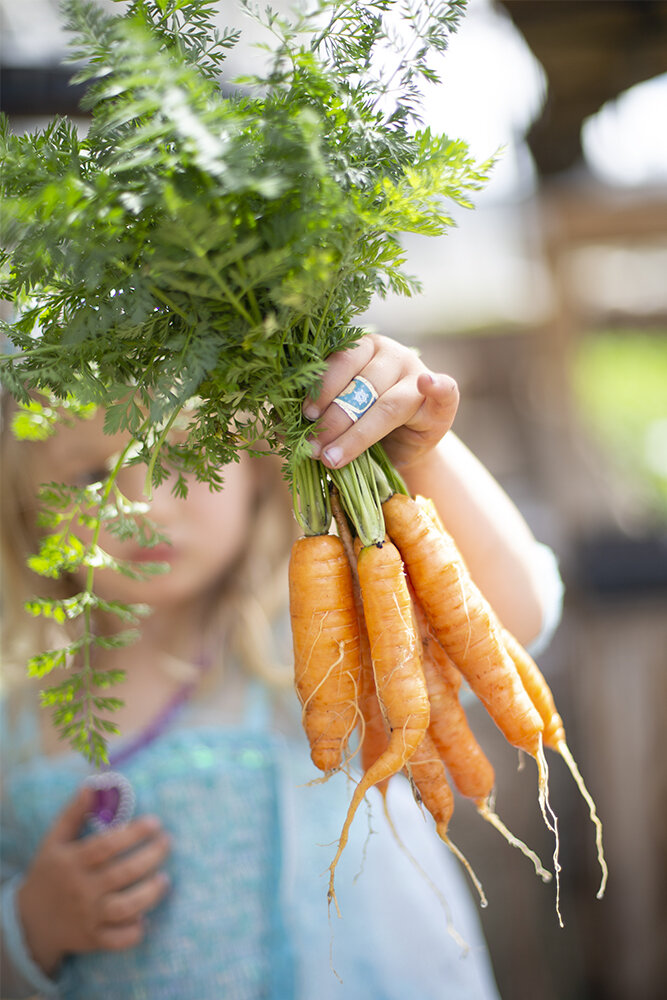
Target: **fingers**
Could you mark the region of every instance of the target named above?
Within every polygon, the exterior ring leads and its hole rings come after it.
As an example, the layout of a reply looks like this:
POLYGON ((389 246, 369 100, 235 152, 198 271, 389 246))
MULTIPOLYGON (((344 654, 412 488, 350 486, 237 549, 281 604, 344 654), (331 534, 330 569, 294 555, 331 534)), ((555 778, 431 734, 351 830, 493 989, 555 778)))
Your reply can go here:
POLYGON ((87 868, 97 868, 106 864, 115 856, 136 847, 145 840, 156 835, 162 829, 158 817, 147 815, 139 817, 123 827, 116 828, 88 837, 78 845, 80 862, 87 868))
POLYGON ((426 372, 418 375, 416 384, 417 390, 423 397, 423 401, 411 424, 411 429, 420 432, 427 432, 435 425, 439 428, 443 425, 451 426, 457 411, 459 402, 459 391, 456 382, 448 375, 426 372))
POLYGON ((360 373, 370 361, 375 353, 375 339, 373 335, 367 335, 362 337, 358 344, 351 348, 337 352, 329 357, 327 369, 323 376, 318 397, 308 396, 304 402, 303 411, 307 419, 313 421, 318 419, 336 396, 341 392, 354 376, 360 373))
POLYGON ((338 411, 331 415, 326 414, 326 426, 318 437, 320 448, 320 458, 328 467, 336 468, 344 465, 376 441, 380 440, 392 431, 406 423, 414 416, 422 403, 416 391, 416 379, 412 377, 398 382, 382 393, 372 407, 354 424, 334 403, 330 410, 338 411))
POLYGON ((448 375, 426 373, 419 376, 417 380, 417 388, 424 398, 411 420, 394 434, 389 436, 384 443, 388 456, 399 470, 408 468, 436 446, 453 424, 459 401, 459 394, 457 385, 448 375))
POLYGON ((170 844, 169 837, 162 831, 153 838, 134 850, 131 854, 125 854, 109 863, 100 874, 103 891, 112 892, 125 888, 139 881, 157 869, 165 860, 169 852, 170 844))
POLYGON ((166 893, 170 884, 167 875, 162 872, 156 872, 151 876, 143 879, 131 887, 118 892, 108 894, 101 903, 100 917, 102 925, 124 925, 135 922, 147 912, 156 906, 166 893))
POLYGON ((339 468, 355 458, 376 441, 383 440, 398 464, 406 464, 436 445, 452 424, 458 405, 458 391, 455 381, 448 376, 429 372, 414 352, 383 337, 367 334, 356 348, 332 354, 316 403, 308 399, 304 405, 304 414, 309 418, 319 415, 317 429, 311 440, 312 457, 319 458, 330 468, 339 468), (355 375, 361 375, 371 383, 378 394, 376 402, 355 422, 334 402, 336 395, 342 393, 355 375))
POLYGON ((145 924, 143 920, 138 919, 131 923, 120 927, 112 925, 100 929, 96 939, 95 950, 117 951, 126 950, 137 946, 143 938, 145 933, 145 924))
POLYGON ((168 855, 170 844, 168 837, 155 817, 145 816, 138 819, 128 826, 90 839, 87 861, 94 864, 89 874, 96 899, 94 907, 94 926, 91 930, 90 946, 105 950, 122 950, 136 946, 143 938, 146 926, 143 917, 160 902, 171 886, 167 874, 158 870, 168 855))
POLYGON ((57 817, 48 834, 46 839, 54 843, 71 841, 76 838, 85 822, 92 806, 93 790, 86 786, 81 786, 77 792, 69 801, 57 817))

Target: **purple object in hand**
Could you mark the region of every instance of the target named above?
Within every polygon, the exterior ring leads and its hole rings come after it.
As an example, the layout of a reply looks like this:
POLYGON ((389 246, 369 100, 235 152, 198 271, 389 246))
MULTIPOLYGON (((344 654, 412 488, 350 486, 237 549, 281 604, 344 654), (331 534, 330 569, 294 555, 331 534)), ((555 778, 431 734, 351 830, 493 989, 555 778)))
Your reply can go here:
POLYGON ((110 788, 98 789, 95 791, 93 811, 94 815, 103 823, 108 824, 112 822, 116 816, 120 800, 120 790, 116 787, 108 787, 110 788))
POLYGON ((133 812, 135 800, 134 794, 131 784, 125 776, 117 772, 107 771, 91 775, 87 778, 85 784, 95 790, 93 807, 88 819, 92 826, 99 831, 123 825, 128 822, 133 812))

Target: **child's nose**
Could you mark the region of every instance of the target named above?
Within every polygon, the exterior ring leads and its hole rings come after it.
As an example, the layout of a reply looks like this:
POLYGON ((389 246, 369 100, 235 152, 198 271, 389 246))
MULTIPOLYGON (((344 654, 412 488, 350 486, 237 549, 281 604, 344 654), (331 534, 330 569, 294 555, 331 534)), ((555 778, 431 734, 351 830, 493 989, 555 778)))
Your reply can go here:
POLYGON ((176 473, 168 475, 166 479, 158 486, 153 487, 148 516, 157 523, 165 525, 173 518, 176 512, 182 510, 182 500, 173 494, 173 487, 177 477, 176 473))
POLYGON ((168 474, 165 480, 158 486, 153 486, 150 502, 146 494, 146 466, 142 464, 137 465, 126 467, 122 473, 122 480, 119 484, 123 493, 129 501, 139 503, 149 503, 148 517, 153 520, 162 522, 172 514, 174 507, 179 501, 172 491, 177 474, 168 474))

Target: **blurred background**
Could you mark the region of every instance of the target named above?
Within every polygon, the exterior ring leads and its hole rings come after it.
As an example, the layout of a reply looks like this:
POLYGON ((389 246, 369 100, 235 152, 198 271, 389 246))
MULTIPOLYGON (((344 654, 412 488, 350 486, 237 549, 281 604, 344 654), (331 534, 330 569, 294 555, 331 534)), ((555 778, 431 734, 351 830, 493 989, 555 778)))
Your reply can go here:
MULTIPOLYGON (((441 67, 442 82, 425 93, 424 114, 431 127, 467 141, 479 160, 501 151, 490 182, 472 210, 455 210, 456 227, 440 240, 407 239, 410 269, 424 284, 421 297, 374 303, 366 323, 419 348, 428 364, 453 375, 461 386, 461 403, 455 429, 507 488, 537 535, 556 551, 566 586, 564 618, 540 663, 554 691, 574 754, 599 808, 610 875, 606 895, 596 900, 599 876, 589 812, 559 758, 551 761, 552 804, 559 818, 563 930, 556 920, 553 889, 537 880, 529 863, 461 804, 452 823, 452 839, 463 847, 484 883, 490 905, 481 915, 504 1000, 659 1000, 667 983, 667 757, 662 740, 667 718, 667 2, 662 0, 472 0, 441 67)), ((66 49, 56 0, 0 0, 2 106, 18 131, 58 114, 77 115, 78 94, 60 63, 66 49)), ((471 721, 498 772, 498 810, 513 830, 548 860, 554 846, 537 809, 534 768, 517 769, 517 759, 480 710, 472 708, 471 721)), ((229 82, 253 63, 257 31, 233 2, 220 2, 220 22, 242 26, 244 38, 228 64, 229 82)))

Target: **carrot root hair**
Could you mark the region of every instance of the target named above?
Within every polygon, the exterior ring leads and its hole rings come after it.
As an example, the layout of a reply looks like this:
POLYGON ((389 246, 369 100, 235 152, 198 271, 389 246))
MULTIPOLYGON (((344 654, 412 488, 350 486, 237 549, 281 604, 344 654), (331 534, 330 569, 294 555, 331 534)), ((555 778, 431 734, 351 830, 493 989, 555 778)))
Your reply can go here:
POLYGON ((560 741, 556 749, 565 762, 577 786, 589 809, 590 818, 596 829, 596 842, 597 856, 601 871, 601 882, 595 898, 601 899, 605 892, 608 874, 608 870, 604 854, 602 839, 602 824, 597 814, 596 806, 587 788, 574 758, 565 741, 560 741))
POLYGON ((539 747, 535 757, 538 769, 538 796, 540 809, 547 828, 553 833, 555 841, 553 859, 556 888, 556 895, 555 906, 560 928, 564 927, 560 907, 560 876, 561 866, 559 860, 559 842, 558 819, 550 804, 549 797, 549 775, 548 766, 540 734, 539 747))
POLYGON ((390 813, 386 796, 383 796, 383 807, 386 820, 397 845, 407 858, 411 864, 433 892, 442 906, 445 916, 447 932, 461 949, 462 955, 467 955, 470 950, 470 946, 456 929, 450 907, 447 899, 405 844, 395 826, 390 813))
POLYGON ((486 798, 476 803, 477 810, 481 817, 495 828, 507 841, 510 845, 517 848, 528 858, 532 861, 536 873, 545 883, 551 881, 552 875, 543 865, 537 854, 509 830, 492 807, 490 799, 486 798))
POLYGON ((488 905, 488 901, 481 883, 474 871, 470 863, 457 846, 450 839, 446 831, 440 829, 439 823, 436 828, 440 837, 450 850, 463 866, 477 891, 480 899, 480 906, 485 909, 488 905))

